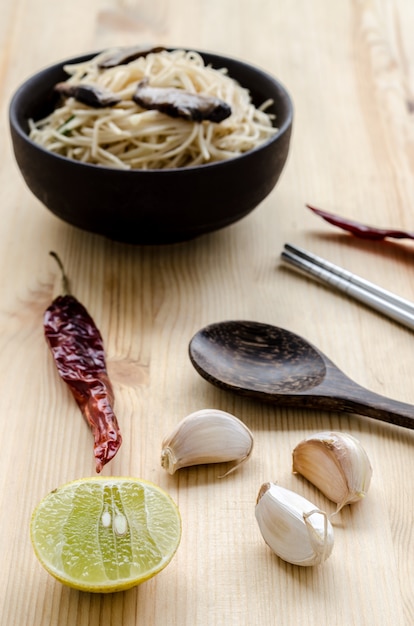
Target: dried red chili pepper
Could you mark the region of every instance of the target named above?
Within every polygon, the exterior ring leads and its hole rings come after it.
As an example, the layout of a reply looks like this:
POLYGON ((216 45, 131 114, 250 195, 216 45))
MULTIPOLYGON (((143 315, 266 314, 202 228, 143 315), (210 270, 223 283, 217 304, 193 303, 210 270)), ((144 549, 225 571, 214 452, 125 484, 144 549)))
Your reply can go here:
POLYGON ((403 239, 403 238, 414 239, 414 233, 391 229, 382 229, 370 226, 332 214, 307 204, 307 207, 326 221, 347 231, 360 238, 379 241, 389 237, 390 238, 403 239))
POLYGON ((69 293, 68 282, 61 260, 55 252, 49 253, 55 258, 62 272, 63 293, 56 298, 44 313, 44 331, 58 371, 61 377, 69 387, 84 417, 91 428, 94 438, 94 451, 97 473, 101 471, 104 465, 114 457, 122 442, 119 426, 112 407, 114 400, 113 389, 107 373, 103 341, 101 334, 87 310, 76 298, 69 293))

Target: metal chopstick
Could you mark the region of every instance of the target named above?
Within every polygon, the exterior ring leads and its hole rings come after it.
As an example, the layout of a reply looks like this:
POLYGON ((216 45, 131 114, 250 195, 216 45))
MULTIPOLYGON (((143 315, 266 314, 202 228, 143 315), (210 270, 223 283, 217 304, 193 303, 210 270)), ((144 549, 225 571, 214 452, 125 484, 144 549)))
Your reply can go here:
POLYGON ((413 330, 414 330, 414 304, 348 271, 302 249, 286 244, 281 256, 284 261, 308 275, 312 276, 322 283, 331 286, 365 304, 377 311, 413 330))
POLYGON ((353 284, 377 296, 382 299, 384 299, 398 307, 406 310, 410 312, 414 315, 414 303, 411 302, 382 288, 367 280, 316 255, 296 246, 287 243, 284 247, 284 250, 302 258, 353 284))

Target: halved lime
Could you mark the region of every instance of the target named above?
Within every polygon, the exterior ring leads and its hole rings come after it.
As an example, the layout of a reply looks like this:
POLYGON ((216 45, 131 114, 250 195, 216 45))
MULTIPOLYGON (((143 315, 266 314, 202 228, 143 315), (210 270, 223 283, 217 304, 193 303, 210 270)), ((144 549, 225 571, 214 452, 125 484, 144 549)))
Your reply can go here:
POLYGON ((181 536, 181 519, 177 506, 169 495, 155 484, 139 479, 123 477, 93 477, 80 479, 67 484, 51 492, 42 500, 33 513, 31 524, 31 540, 37 557, 46 570, 59 581, 71 587, 90 592, 111 592, 124 590, 144 582, 159 572, 170 562, 178 547, 181 536))

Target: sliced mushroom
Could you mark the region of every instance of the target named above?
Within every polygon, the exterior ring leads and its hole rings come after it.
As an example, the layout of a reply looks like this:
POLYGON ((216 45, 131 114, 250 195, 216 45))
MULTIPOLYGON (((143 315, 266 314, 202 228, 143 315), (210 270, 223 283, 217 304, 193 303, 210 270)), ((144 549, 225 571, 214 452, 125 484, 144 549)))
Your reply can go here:
POLYGON ((127 64, 141 57, 145 57, 150 53, 157 53, 166 49, 161 46, 152 47, 144 46, 136 46, 134 47, 125 47, 114 51, 98 63, 98 67, 102 69, 107 69, 121 65, 127 64))
POLYGON ((110 91, 91 85, 73 85, 66 82, 60 82, 55 85, 54 90, 64 96, 69 97, 73 97, 78 101, 89 106, 96 108, 111 107, 121 102, 121 99, 110 91))
POLYGON ((143 79, 138 85, 136 90, 133 96, 133 100, 140 106, 145 109, 155 109, 174 118, 179 117, 188 120, 199 122, 206 120, 218 123, 222 121, 231 115, 231 107, 225 102, 218 98, 204 94, 195 94, 182 89, 153 87, 149 86, 148 79, 143 79))

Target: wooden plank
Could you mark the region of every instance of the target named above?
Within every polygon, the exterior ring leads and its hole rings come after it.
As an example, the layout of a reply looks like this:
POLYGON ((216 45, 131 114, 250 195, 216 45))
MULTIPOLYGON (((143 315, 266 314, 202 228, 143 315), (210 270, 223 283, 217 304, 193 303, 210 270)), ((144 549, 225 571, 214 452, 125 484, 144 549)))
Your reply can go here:
POLYGON ((105 1, 51 3, 44 0, 17 0, 3 5, 0 28, 1 156, 0 184, 2 223, 0 231, 0 350, 2 445, 0 460, 0 552, 0 623, 10 626, 99 626, 115 624, 235 626, 273 624, 410 626, 414 621, 414 537, 412 531, 414 457, 412 432, 356 416, 282 409, 239 398, 213 388, 196 374, 187 357, 188 342, 197 330, 210 322, 228 319, 254 319, 285 327, 309 339, 356 381, 378 392, 413 404, 411 332, 356 303, 280 266, 279 255, 285 241, 301 246, 414 301, 412 244, 406 242, 371 243, 353 239, 323 222, 305 209, 305 202, 373 224, 414 230, 412 203, 414 195, 413 106, 414 6, 410 0, 363 0, 351 3, 293 2, 161 2, 105 1), (14 161, 7 129, 7 103, 17 85, 41 67, 70 55, 121 44, 145 41, 225 52, 259 65, 282 80, 295 100, 295 120, 290 157, 278 186, 251 215, 227 229, 184 244, 151 248, 121 245, 70 227, 47 212, 26 188, 14 161), (162 573, 138 588, 109 596, 91 595, 67 589, 49 577, 36 560, 29 539, 29 520, 36 503, 58 484, 94 473, 91 436, 71 397, 55 371, 42 334, 42 313, 59 290, 59 275, 47 251, 56 249, 64 260, 75 293, 93 315, 104 337, 124 441, 120 453, 104 471, 104 475, 133 475, 152 480, 170 492, 183 516, 183 539, 176 557, 162 573), (277 559, 263 543, 253 514, 259 486, 270 479, 295 490, 330 512, 335 508, 310 484, 291 473, 291 450, 306 434, 332 428, 355 434, 367 448, 374 470, 371 490, 364 502, 344 510, 336 519, 334 553, 321 568, 298 568, 277 559), (255 435, 253 457, 236 472, 221 480, 217 466, 197 467, 168 476, 160 466, 161 439, 184 415, 207 406, 230 411, 245 421, 255 435))

